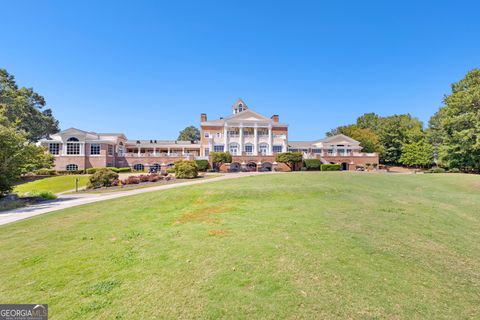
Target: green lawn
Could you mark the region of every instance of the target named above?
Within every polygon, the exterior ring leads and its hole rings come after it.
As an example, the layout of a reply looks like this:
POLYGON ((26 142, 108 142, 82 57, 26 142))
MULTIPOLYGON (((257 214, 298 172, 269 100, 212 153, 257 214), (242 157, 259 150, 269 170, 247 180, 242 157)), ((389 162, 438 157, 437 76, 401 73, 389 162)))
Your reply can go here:
POLYGON ((57 193, 66 191, 71 190, 75 188, 75 178, 79 178, 79 188, 85 187, 88 181, 89 175, 65 175, 63 176, 55 176, 42 179, 26 183, 21 184, 15 187, 14 192, 22 194, 36 190, 38 191, 41 190, 51 191, 57 193))
POLYGON ((204 318, 261 319, 305 318, 314 319, 471 319, 480 317, 480 176, 449 174, 408 175, 325 172, 265 175, 149 193, 68 209, 0 227, 0 275, 0 301, 11 303, 49 303, 50 319, 103 319, 204 318))

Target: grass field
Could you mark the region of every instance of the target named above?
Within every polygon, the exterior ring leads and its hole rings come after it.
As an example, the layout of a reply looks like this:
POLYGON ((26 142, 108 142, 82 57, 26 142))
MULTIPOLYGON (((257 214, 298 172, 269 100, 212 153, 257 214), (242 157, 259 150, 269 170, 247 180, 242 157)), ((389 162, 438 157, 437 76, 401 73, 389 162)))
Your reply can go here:
POLYGON ((51 191, 57 193, 66 191, 71 190, 75 188, 75 178, 79 178, 79 188, 85 187, 88 181, 89 177, 88 175, 66 175, 62 176, 55 176, 42 179, 26 183, 21 184, 15 187, 14 192, 22 194, 30 192, 35 190, 40 191, 40 190, 51 191))
POLYGON ((472 175, 442 174, 420 175, 364 174, 331 172, 263 175, 143 194, 69 209, 0 227, 0 275, 0 301, 7 303, 48 303, 50 319, 60 319, 249 318, 384 319, 471 319, 480 317, 480 177, 472 175))

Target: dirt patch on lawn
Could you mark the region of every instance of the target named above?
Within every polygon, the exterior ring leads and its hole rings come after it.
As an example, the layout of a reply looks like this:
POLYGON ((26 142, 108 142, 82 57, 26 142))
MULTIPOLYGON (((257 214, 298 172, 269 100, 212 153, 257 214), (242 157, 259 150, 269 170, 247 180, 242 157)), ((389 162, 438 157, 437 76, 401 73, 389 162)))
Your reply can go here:
POLYGON ((211 207, 206 207, 200 208, 184 213, 179 219, 174 222, 174 224, 182 224, 190 222, 213 223, 219 222, 221 220, 217 217, 215 215, 220 213, 227 212, 228 208, 224 206, 213 206, 211 207))
POLYGON ((226 235, 227 231, 222 229, 218 229, 216 230, 211 230, 209 231, 209 235, 214 236, 222 236, 226 235))

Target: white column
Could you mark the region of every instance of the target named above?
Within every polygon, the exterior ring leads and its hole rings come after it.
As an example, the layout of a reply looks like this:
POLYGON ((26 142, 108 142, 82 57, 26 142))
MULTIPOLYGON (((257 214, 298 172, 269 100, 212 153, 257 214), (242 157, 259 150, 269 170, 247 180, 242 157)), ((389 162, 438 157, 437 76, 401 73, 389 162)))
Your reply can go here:
POLYGON ((255 123, 254 130, 254 146, 253 155, 258 155, 258 129, 256 124, 255 123))
POLYGON ((224 152, 227 152, 228 150, 228 128, 226 124, 225 123, 224 130, 224 152))
POLYGON ((272 153, 273 145, 272 147, 273 141, 272 132, 272 128, 273 127, 269 126, 268 131, 268 140, 269 142, 268 155, 272 155, 272 153))
POLYGON ((182 147, 182 155, 185 155, 185 149, 186 148, 182 147))
POLYGON ((63 143, 62 146, 62 155, 66 155, 67 153, 67 143, 63 143))
POLYGON ((239 139, 240 155, 244 154, 243 153, 243 147, 244 143, 243 138, 243 124, 241 124, 239 130, 239 139))
POLYGON ((154 156, 156 156, 156 146, 155 148, 154 146, 153 151, 154 156))
POLYGON ((142 148, 138 147, 138 151, 137 154, 139 158, 141 154, 141 149, 142 148))
POLYGON ((170 156, 170 147, 168 147, 167 151, 167 155, 170 156))
POLYGON ((80 155, 85 155, 85 143, 80 143, 80 155))

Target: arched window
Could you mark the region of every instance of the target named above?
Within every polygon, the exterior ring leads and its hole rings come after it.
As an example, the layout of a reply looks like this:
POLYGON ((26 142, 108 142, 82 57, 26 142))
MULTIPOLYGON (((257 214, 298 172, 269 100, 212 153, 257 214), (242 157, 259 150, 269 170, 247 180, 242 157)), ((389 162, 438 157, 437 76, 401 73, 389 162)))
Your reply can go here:
POLYGON ((69 171, 74 171, 78 170, 78 165, 76 164, 69 164, 66 166, 66 170, 69 171))
POLYGON ((259 143, 259 153, 262 155, 266 155, 268 152, 269 145, 265 143, 261 143, 260 145, 259 143))
POLYGON ((67 151, 66 149, 67 155, 79 155, 80 153, 80 146, 79 139, 75 137, 71 137, 67 139, 67 145, 66 143, 67 151))
POLYGON ((144 171, 144 165, 142 164, 135 164, 133 167, 134 170, 137 171, 144 171))
POLYGON ((151 171, 152 169, 156 172, 160 172, 161 168, 161 166, 157 163, 156 163, 150 166, 151 171))
POLYGON ((239 155, 239 147, 238 143, 232 143, 230 144, 229 145, 229 151, 231 155, 239 155))

